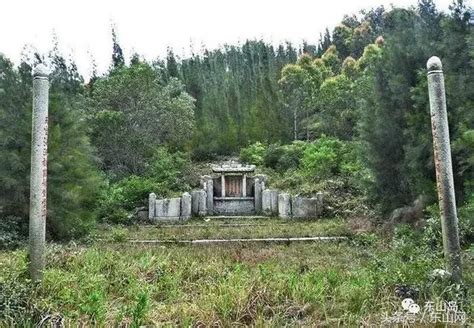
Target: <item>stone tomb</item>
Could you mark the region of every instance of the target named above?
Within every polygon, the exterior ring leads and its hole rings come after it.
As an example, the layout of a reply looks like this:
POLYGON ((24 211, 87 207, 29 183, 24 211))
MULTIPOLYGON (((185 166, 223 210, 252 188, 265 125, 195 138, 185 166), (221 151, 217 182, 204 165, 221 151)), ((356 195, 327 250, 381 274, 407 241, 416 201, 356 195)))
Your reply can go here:
POLYGON ((255 179, 251 174, 255 171, 255 166, 251 165, 242 165, 233 163, 212 167, 213 175, 212 180, 213 190, 213 214, 218 215, 252 215, 256 214, 255 201, 255 179))
POLYGON ((323 208, 323 194, 319 193, 312 197, 293 196, 275 189, 266 189, 267 176, 254 174, 255 166, 231 162, 212 166, 212 175, 201 176, 201 189, 183 193, 181 198, 157 199, 154 193, 149 194, 149 220, 157 222, 171 220, 186 220, 193 216, 250 216, 254 215, 277 216, 284 218, 316 218, 321 216, 323 208))

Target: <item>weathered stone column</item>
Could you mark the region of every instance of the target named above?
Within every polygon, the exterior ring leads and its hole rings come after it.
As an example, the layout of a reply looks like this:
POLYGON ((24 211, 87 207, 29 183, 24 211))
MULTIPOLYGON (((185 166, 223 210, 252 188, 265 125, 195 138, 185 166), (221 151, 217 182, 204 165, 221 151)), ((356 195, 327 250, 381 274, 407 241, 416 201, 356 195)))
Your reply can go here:
POLYGON ((198 216, 199 214, 199 206, 200 190, 193 190, 192 192, 191 190, 191 195, 192 201, 191 199, 192 205, 192 210, 191 212, 193 216, 198 216))
POLYGON ((225 175, 223 173, 221 176, 221 197, 226 197, 225 179, 225 175))
POLYGON ((45 263, 44 256, 46 223, 47 211, 47 152, 48 130, 48 95, 49 89, 48 72, 44 65, 40 64, 35 67, 33 74, 33 101, 32 124, 31 163, 30 190, 30 208, 29 231, 29 265, 31 280, 38 281, 42 279, 42 273, 45 263))
POLYGON ((207 213, 206 207, 207 209, 206 200, 207 202, 206 194, 205 190, 195 190, 191 192, 192 202, 192 216, 205 216, 207 213))
POLYGON ((318 216, 322 214, 324 209, 323 202, 324 198, 324 194, 322 192, 318 192, 316 195, 317 203, 317 214, 318 216))
POLYGON ((149 220, 151 220, 155 217, 156 199, 156 194, 154 193, 150 193, 149 196, 149 201, 148 216, 149 220))
POLYGON ((446 104, 444 80, 441 61, 438 57, 434 56, 427 61, 428 77, 428 86, 430 105, 434 152, 434 156, 438 194, 439 198, 439 205, 441 212, 441 219, 444 251, 447 262, 447 270, 451 273, 453 281, 460 281, 462 278, 462 268, 457 215, 454 187, 448 122, 446 104))
POLYGON ((191 201, 192 203, 192 198, 190 194, 188 192, 184 192, 181 198, 181 219, 187 220, 188 219, 191 217, 192 206, 191 201))
POLYGON ((206 176, 206 180, 205 178, 206 184, 205 188, 206 194, 206 201, 207 215, 212 215, 214 211, 214 203, 213 184, 213 180, 211 176, 206 176))
POLYGON ((247 195, 247 178, 246 174, 243 174, 242 181, 242 197, 246 197, 247 195))
POLYGON ((203 190, 201 190, 197 193, 199 193, 198 198, 198 211, 197 215, 203 217, 201 216, 206 216, 207 212, 207 203, 206 205, 207 199, 207 195, 205 191, 203 190))
POLYGON ((254 182, 254 198, 255 210, 257 214, 261 214, 262 210, 262 182, 259 177, 255 177, 254 182))

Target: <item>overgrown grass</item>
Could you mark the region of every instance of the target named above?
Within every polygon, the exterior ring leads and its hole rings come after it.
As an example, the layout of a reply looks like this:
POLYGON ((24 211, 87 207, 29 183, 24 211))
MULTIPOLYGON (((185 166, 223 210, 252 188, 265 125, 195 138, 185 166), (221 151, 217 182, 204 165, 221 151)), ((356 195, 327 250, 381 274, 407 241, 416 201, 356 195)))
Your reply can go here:
MULTIPOLYGON (((385 243, 373 233, 353 237, 352 241, 324 243, 294 243, 287 245, 263 244, 210 245, 204 246, 154 246, 132 245, 125 242, 94 242, 89 245, 48 245, 47 266, 42 284, 33 287, 26 279, 26 251, 22 250, 0 253, 0 285, 2 289, 0 307, 2 318, 30 325, 48 316, 49 321, 61 319, 72 325, 82 323, 87 325, 112 326, 121 324, 167 326, 249 325, 262 326, 358 326, 362 323, 379 323, 384 312, 393 313, 400 309, 400 300, 404 295, 397 294, 397 287, 403 286, 405 290, 413 291, 419 303, 438 298, 465 300, 465 311, 472 311, 472 297, 456 292, 456 288, 443 281, 429 279, 432 269, 443 267, 442 255, 428 251, 409 242, 385 243)), ((468 287, 473 281, 473 253, 465 252, 465 277, 468 287)), ((136 237, 145 236, 146 228, 128 232, 136 237)), ((297 223, 291 226, 297 231, 305 231, 297 223)), ((275 232, 276 227, 266 227, 268 233, 275 232)), ((181 227, 185 234, 194 229, 181 227)))
POLYGON ((127 239, 151 239, 168 240, 183 239, 188 240, 212 238, 214 239, 237 238, 289 237, 333 236, 346 236, 350 234, 350 229, 344 220, 340 219, 298 220, 284 220, 283 219, 247 219, 211 220, 207 222, 203 219, 199 220, 197 219, 181 224, 169 224, 146 226, 142 226, 138 225, 130 227, 104 226, 95 233, 94 238, 117 241, 123 241, 127 239))

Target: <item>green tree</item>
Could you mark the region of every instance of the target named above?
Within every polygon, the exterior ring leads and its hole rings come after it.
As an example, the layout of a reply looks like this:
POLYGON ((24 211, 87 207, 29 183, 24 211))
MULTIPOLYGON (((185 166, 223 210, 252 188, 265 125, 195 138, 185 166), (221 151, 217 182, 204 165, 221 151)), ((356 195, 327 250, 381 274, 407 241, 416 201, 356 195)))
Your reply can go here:
POLYGON ((114 68, 118 68, 122 67, 125 63, 124 54, 123 56, 123 51, 118 41, 118 39, 115 26, 112 26, 112 42, 113 46, 112 55, 112 67, 114 68))
POLYGON ((170 47, 167 52, 166 64, 166 68, 168 77, 173 77, 177 78, 179 77, 178 66, 175 56, 172 49, 170 47))
POLYGON ((130 174, 142 174, 156 147, 165 145, 177 149, 182 149, 188 142, 192 134, 194 126, 194 100, 184 90, 183 84, 173 77, 167 83, 160 72, 155 70, 146 62, 138 61, 129 67, 125 66, 116 69, 108 76, 97 80, 91 93, 87 100, 88 121, 90 125, 92 141, 96 147, 102 163, 102 168, 114 179, 120 178, 130 174))
MULTIPOLYGON (((49 235, 56 239, 65 239, 84 234, 95 221, 94 209, 101 181, 95 162, 93 152, 88 139, 81 109, 83 104, 81 95, 83 91, 82 82, 74 64, 69 63, 54 50, 49 56, 51 71, 50 80, 48 160, 48 215, 47 228, 49 235)), ((0 115, 2 123, 0 130, 1 141, 0 148, 0 179, 2 187, 0 188, 2 215, 11 215, 20 217, 25 226, 28 221, 28 211, 30 163, 32 78, 30 66, 24 61, 16 71, 7 59, 0 57, 0 65, 2 72, 0 79, 0 90, 3 94, 0 103, 0 115)))

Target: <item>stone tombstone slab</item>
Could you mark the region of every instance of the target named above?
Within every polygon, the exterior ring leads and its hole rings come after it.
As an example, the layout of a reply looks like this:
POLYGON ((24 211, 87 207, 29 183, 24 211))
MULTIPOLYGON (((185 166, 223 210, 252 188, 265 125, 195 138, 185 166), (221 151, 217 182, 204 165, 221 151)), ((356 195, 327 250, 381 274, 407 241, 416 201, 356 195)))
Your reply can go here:
POLYGON ((172 198, 170 199, 164 199, 156 200, 155 205, 155 218, 159 219, 163 219, 176 220, 180 218, 181 214, 181 198, 172 198))
POLYGON ((294 218, 316 218, 320 216, 323 210, 323 193, 319 193, 314 197, 309 198, 297 196, 293 197, 292 204, 292 213, 294 218))
POLYGON ((290 218, 292 214, 291 207, 291 198, 290 194, 286 193, 280 193, 278 196, 278 213, 279 217, 284 218, 290 218))
POLYGON ((192 199, 191 195, 187 192, 184 192, 181 198, 181 218, 184 219, 188 219, 191 217, 192 207, 192 199))
POLYGON ((169 198, 168 212, 168 216, 171 217, 180 217, 181 215, 181 198, 171 198, 170 200, 169 198))
POLYGON ((253 199, 238 199, 232 200, 228 199, 226 200, 216 200, 214 203, 214 213, 220 215, 228 215, 232 216, 243 215, 247 216, 248 215, 255 215, 255 207, 253 199))
POLYGON ((273 190, 265 189, 262 193, 262 211, 264 215, 266 215, 273 216, 278 215, 278 190, 273 190))
POLYGON ((167 215, 168 199, 157 199, 155 202, 155 213, 154 217, 163 217, 167 215))

